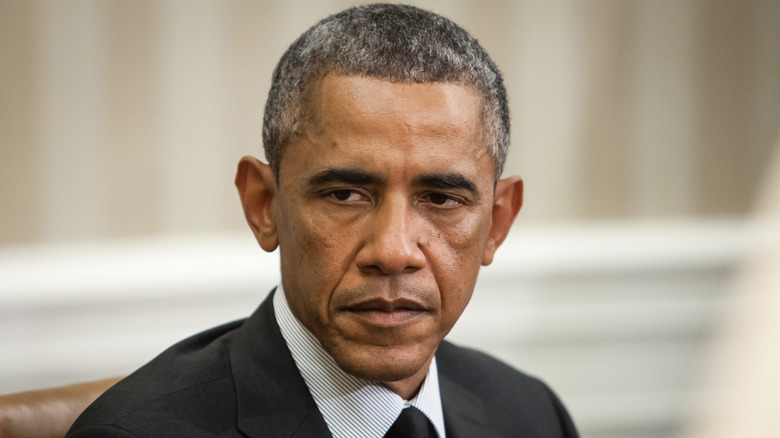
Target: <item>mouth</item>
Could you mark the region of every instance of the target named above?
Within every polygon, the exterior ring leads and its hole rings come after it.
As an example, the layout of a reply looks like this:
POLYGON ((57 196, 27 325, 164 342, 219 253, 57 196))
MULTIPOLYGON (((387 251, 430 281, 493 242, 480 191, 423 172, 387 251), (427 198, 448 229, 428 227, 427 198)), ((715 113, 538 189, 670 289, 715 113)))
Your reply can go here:
POLYGON ((418 301, 402 298, 392 300, 376 299, 360 302, 356 304, 344 307, 342 310, 355 316, 368 325, 383 328, 388 328, 400 326, 411 322, 421 317, 430 313, 430 309, 418 301))

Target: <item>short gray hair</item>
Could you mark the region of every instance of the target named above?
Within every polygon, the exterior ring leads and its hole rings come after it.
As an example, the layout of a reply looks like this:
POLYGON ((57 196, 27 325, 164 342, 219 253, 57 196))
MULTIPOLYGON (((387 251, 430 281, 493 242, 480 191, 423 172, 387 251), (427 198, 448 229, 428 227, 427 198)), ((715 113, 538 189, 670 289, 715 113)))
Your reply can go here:
POLYGON ((393 4, 374 4, 355 7, 327 17, 301 35, 283 55, 275 69, 264 115, 263 140, 266 157, 278 180, 281 158, 287 145, 307 126, 306 100, 313 87, 328 74, 356 75, 404 83, 452 82, 472 87, 482 93, 484 105, 482 112, 485 143, 496 164, 496 181, 501 174, 508 150, 510 123, 506 93, 501 74, 495 64, 475 38, 451 21, 439 15, 410 6, 393 4))

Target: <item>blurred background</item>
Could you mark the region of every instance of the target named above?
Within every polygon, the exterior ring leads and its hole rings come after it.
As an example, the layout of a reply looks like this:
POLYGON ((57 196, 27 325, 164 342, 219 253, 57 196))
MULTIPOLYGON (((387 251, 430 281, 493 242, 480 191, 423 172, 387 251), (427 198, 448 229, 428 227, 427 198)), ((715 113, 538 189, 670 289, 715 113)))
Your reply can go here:
MULTIPOLYGON (((773 254, 780 184, 772 179, 780 122, 780 2, 769 0, 608 0, 440 1, 407 2, 446 15, 477 37, 504 72, 512 109, 513 141, 505 173, 524 176, 527 199, 511 236, 481 277, 471 305, 450 336, 458 343, 480 347, 549 382, 565 401, 585 438, 713 436, 728 430, 753 431, 739 436, 774 436, 764 423, 769 406, 780 407, 775 314, 780 314, 773 254), (725 411, 745 419, 740 428, 715 427, 725 411), (736 397, 749 414, 723 406, 736 397)), ((318 20, 360 1, 208 1, 0 0, 0 394, 126 374, 178 339, 211 326, 248 315, 278 281, 276 254, 262 254, 245 224, 232 181, 238 159, 245 154, 261 156, 261 118, 273 67, 290 42, 318 20)))

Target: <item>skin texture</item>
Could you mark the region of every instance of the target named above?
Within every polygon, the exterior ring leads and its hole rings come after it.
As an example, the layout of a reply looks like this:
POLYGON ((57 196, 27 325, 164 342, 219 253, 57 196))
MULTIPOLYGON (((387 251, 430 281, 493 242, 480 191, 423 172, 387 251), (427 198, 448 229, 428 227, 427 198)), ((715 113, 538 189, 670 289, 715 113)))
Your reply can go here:
POLYGON ((489 264, 522 205, 522 181, 518 176, 494 182, 495 163, 482 142, 483 132, 480 122, 481 96, 469 87, 450 83, 404 84, 362 77, 331 75, 325 77, 310 96, 309 111, 312 117, 305 132, 289 145, 281 160, 278 185, 268 165, 248 156, 239 163, 236 182, 247 219, 261 247, 268 252, 280 248, 283 288, 294 315, 310 330, 344 370, 361 378, 382 382, 404 398, 411 398, 420 387, 439 342, 446 336, 469 302, 480 266, 489 264))

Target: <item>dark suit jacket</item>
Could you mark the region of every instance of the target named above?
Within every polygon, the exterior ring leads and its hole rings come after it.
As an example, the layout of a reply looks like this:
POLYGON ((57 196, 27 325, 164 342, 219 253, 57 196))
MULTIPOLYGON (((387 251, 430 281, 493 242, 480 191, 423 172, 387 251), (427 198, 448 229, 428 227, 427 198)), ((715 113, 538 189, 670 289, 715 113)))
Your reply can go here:
MULTIPOLYGON (((248 319, 227 324, 196 335, 175 345, 110 389, 91 405, 74 424, 66 437, 159 437, 170 436, 193 437, 205 436, 294 437, 330 437, 330 433, 297 368, 277 326, 272 305, 271 294, 248 319)), ((557 398, 545 384, 481 353, 457 347, 445 341, 438 347, 437 358, 444 417, 448 438, 537 437, 576 437, 576 432, 567 413, 557 398)))

